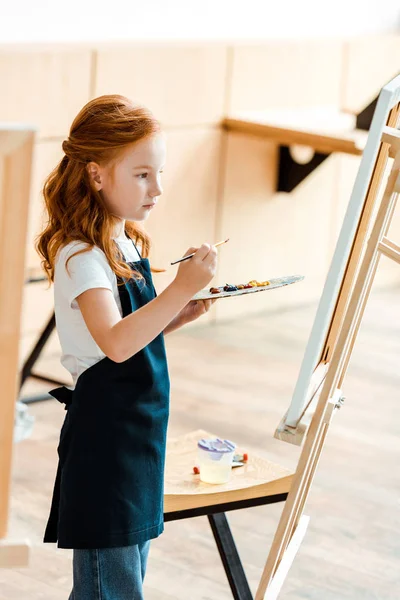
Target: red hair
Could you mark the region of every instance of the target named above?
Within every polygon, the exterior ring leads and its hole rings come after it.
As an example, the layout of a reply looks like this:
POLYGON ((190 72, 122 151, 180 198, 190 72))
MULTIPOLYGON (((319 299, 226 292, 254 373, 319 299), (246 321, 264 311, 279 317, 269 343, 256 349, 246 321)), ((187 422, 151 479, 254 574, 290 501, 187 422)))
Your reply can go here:
MULTIPOLYGON (((54 269, 57 252, 63 246, 74 240, 88 243, 88 248, 77 251, 74 255, 86 252, 96 245, 104 252, 114 273, 121 278, 142 277, 139 273, 133 274, 130 269, 123 261, 121 252, 112 238, 117 218, 110 214, 106 207, 101 193, 94 188, 86 167, 89 162, 93 161, 103 166, 109 164, 112 168, 128 146, 160 131, 159 123, 148 109, 134 104, 128 99, 119 95, 103 95, 88 102, 81 110, 72 123, 68 139, 64 141, 62 145, 65 155, 60 162, 47 178, 44 184, 43 193, 48 220, 44 229, 36 238, 35 248, 43 258, 41 263, 50 283, 54 281, 54 269)), ((143 257, 147 257, 150 249, 150 237, 135 222, 125 221, 125 233, 136 242, 140 243, 143 257)))

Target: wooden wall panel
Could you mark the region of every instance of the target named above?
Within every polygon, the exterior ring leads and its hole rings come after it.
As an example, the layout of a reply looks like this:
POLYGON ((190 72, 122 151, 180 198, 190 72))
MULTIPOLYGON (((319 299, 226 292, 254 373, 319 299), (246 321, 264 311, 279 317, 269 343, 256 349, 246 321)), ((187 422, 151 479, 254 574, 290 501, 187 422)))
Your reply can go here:
MULTIPOLYGON (((42 223, 42 199, 40 193, 44 178, 62 157, 61 142, 77 112, 91 96, 106 93, 121 93, 149 106, 168 131, 168 159, 164 177, 164 193, 146 225, 154 240, 153 263, 163 267, 184 252, 188 246, 231 236, 231 242, 220 250, 220 271, 214 283, 233 282, 237 279, 262 278, 303 271, 307 278, 302 284, 249 299, 236 299, 223 307, 218 302, 214 312, 223 318, 266 307, 277 308, 318 298, 350 195, 359 161, 356 157, 334 155, 290 195, 274 193, 277 148, 273 144, 239 135, 229 135, 227 163, 220 153, 221 132, 217 125, 226 112, 253 109, 334 105, 349 109, 365 105, 373 92, 396 71, 400 35, 348 41, 277 41, 260 44, 141 44, 100 46, 95 49, 75 46, 32 50, 1 48, 0 53, 0 79, 10 81, 10 93, 0 98, 0 118, 34 121, 39 124, 42 140, 36 145, 27 244, 27 268, 37 268, 40 261, 33 248, 33 240, 42 223), (218 199, 218 180, 227 167, 224 194, 218 199), (217 228, 218 210, 222 218, 217 228)), ((155 276, 158 289, 162 289, 174 276, 176 267, 171 267, 166 274, 155 276)))
POLYGON ((62 158, 63 154, 61 147, 61 140, 56 141, 43 141, 36 144, 34 153, 33 172, 30 200, 27 241, 27 246, 26 265, 28 270, 36 270, 40 269, 40 258, 34 248, 34 238, 41 230, 44 219, 44 202, 42 194, 42 188, 46 177, 62 158))
POLYGON ((329 159, 290 194, 274 193, 277 162, 277 146, 264 140, 234 133, 228 133, 227 164, 219 237, 229 236, 231 240, 221 254, 218 282, 240 283, 253 279, 260 280, 294 274, 302 274, 306 277, 304 281, 289 287, 248 297, 228 299, 217 304, 217 318, 233 318, 244 313, 278 309, 315 300, 319 297, 328 267, 332 208, 335 198, 336 163, 329 159))
POLYGON ((65 136, 75 115, 89 99, 91 56, 90 50, 75 48, 71 45, 70 49, 58 50, 54 48, 47 50, 13 50, 4 46, 0 51, 0 80, 2 88, 8 92, 0 95, 0 121, 14 121, 32 123, 38 130, 38 137, 65 136))
POLYGON ((147 105, 162 122, 167 127, 220 123, 225 111, 225 96, 227 53, 227 46, 204 44, 196 45, 152 45, 100 48, 97 52, 97 61, 95 95, 114 93, 124 94, 136 102, 147 105))
POLYGON ((400 35, 386 35, 362 37, 345 42, 345 56, 342 109, 357 114, 371 102, 379 93, 384 84, 400 72, 400 35))
POLYGON ((163 192, 158 205, 145 223, 145 228, 152 237, 153 245, 151 260, 154 265, 168 270, 164 274, 154 275, 156 288, 160 291, 174 279, 178 266, 170 266, 170 262, 181 257, 190 246, 199 246, 202 242, 212 243, 216 241, 217 188, 218 184, 221 133, 219 129, 202 128, 197 130, 171 131, 167 133, 167 160, 163 178, 163 192))
POLYGON ((313 106, 340 106, 343 51, 343 44, 338 41, 319 41, 278 41, 255 45, 242 45, 238 44, 233 47, 233 62, 231 74, 231 92, 229 100, 229 113, 244 110, 260 110, 268 108, 299 108, 313 106))

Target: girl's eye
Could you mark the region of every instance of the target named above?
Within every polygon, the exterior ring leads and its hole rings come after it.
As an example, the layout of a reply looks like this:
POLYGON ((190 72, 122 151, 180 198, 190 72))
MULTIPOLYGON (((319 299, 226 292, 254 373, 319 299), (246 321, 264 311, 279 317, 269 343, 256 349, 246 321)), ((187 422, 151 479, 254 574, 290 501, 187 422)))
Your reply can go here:
POLYGON ((148 174, 149 173, 141 173, 143 174, 139 174, 138 177, 141 178, 147 178, 148 174))

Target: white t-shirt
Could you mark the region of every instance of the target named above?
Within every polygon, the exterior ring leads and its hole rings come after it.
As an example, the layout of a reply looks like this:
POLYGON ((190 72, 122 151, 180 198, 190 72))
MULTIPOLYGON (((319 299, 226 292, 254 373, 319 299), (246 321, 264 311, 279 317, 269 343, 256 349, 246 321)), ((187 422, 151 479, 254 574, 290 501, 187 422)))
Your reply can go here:
MULTIPOLYGON (((119 295, 116 275, 112 270, 103 251, 96 246, 88 251, 72 257, 68 264, 68 272, 65 265, 68 258, 77 251, 88 246, 84 242, 73 241, 60 249, 56 257, 54 281, 54 299, 56 326, 62 350, 61 363, 71 375, 73 380, 73 386, 69 389, 74 389, 79 375, 85 370, 105 357, 103 353, 92 337, 86 325, 75 297, 92 288, 106 288, 112 291, 122 318, 122 311, 119 295)), ((139 261, 140 257, 132 241, 126 238, 114 238, 128 262, 139 261)))

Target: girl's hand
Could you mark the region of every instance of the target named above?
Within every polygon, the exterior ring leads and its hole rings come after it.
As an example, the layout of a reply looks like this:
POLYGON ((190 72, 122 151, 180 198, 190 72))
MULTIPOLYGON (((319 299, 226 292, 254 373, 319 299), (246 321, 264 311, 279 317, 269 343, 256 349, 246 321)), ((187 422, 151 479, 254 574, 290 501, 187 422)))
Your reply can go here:
POLYGON ((195 320, 209 311, 211 307, 217 300, 217 298, 211 299, 194 301, 190 301, 180 312, 177 316, 177 319, 181 325, 188 323, 195 320))
POLYGON ((204 244, 199 248, 189 248, 185 255, 195 252, 194 256, 188 260, 180 263, 177 274, 173 283, 180 294, 184 294, 190 297, 207 285, 215 275, 217 266, 217 251, 216 247, 208 244, 204 244))

